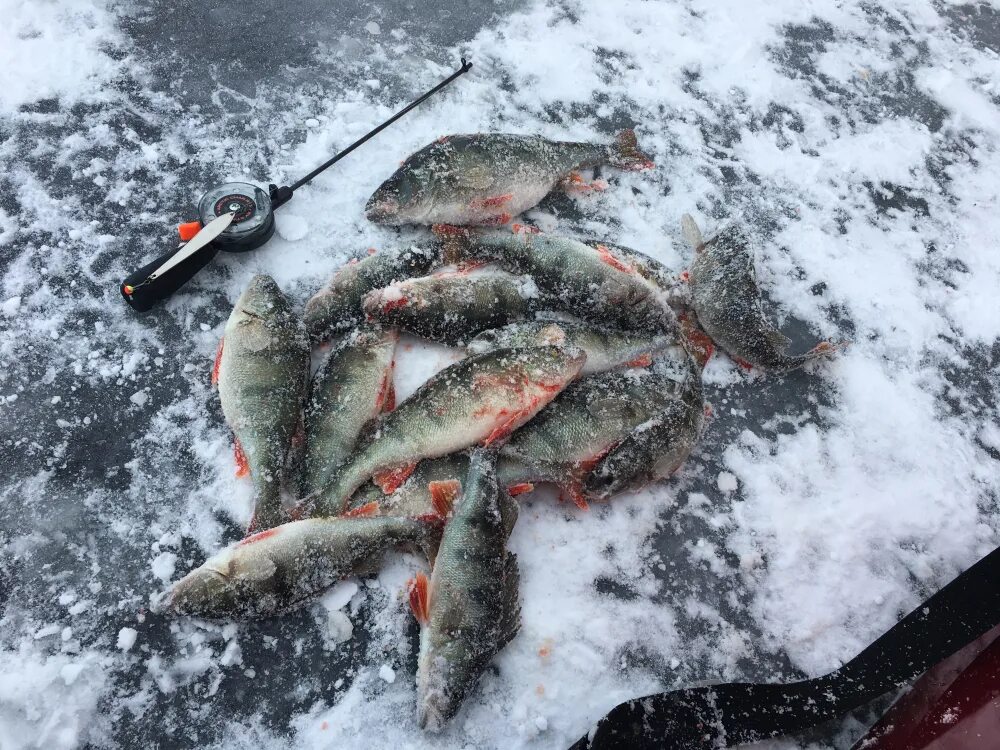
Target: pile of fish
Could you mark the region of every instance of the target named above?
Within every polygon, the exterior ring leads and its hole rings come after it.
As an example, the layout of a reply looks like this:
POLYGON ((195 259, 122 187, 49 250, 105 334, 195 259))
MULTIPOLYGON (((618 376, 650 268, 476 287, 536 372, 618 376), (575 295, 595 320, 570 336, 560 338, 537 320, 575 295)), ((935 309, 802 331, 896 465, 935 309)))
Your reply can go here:
POLYGON ((700 438, 706 415, 701 373, 716 344, 743 366, 784 372, 837 349, 827 341, 802 354, 788 354, 788 341, 765 316, 749 241, 736 224, 706 241, 688 216, 682 226, 694 252, 690 269, 678 274, 638 251, 608 242, 552 236, 518 225, 502 227, 560 185, 572 190, 603 189, 604 183, 586 181, 578 171, 604 164, 626 170, 652 167, 628 130, 611 145, 555 142, 536 137, 495 134, 447 136, 413 154, 367 203, 367 218, 385 224, 433 224, 433 237, 424 245, 367 255, 344 265, 298 315, 271 277, 257 275, 240 297, 225 327, 213 373, 224 415, 235 436, 237 472, 253 481, 255 510, 248 536, 214 556, 173 585, 159 606, 168 613, 218 619, 269 617, 301 604, 344 577, 372 572, 388 550, 405 549, 427 556, 431 574, 417 573, 407 593, 421 630, 417 677, 418 724, 436 730, 452 719, 494 656, 519 632, 519 565, 506 546, 519 513, 516 499, 543 483, 555 484, 579 508, 668 477, 680 467, 700 438), (394 352, 400 331, 466 350, 464 358, 439 372, 398 405, 393 390, 394 352), (314 347, 323 359, 310 378, 314 347))

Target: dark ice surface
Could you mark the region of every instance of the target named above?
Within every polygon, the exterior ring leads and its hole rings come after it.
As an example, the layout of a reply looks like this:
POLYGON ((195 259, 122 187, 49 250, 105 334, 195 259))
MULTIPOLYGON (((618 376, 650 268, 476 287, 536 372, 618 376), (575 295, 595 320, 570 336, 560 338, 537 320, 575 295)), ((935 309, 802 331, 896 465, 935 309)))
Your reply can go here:
MULTIPOLYGON (((200 357, 177 320, 186 316, 215 323, 228 316, 230 302, 203 273, 189 294, 172 303, 179 315, 148 315, 130 329, 116 323, 130 314, 107 278, 162 250, 166 226, 208 186, 225 176, 211 161, 178 159, 196 145, 177 136, 185 112, 172 105, 179 101, 216 124, 198 137, 245 144, 239 162, 262 182, 280 144, 304 138, 284 113, 285 104, 302 93, 333 98, 376 67, 393 96, 403 98, 406 58, 372 61, 356 58, 352 40, 370 20, 404 28, 422 55, 450 67, 462 43, 520 6, 518 2, 325 2, 181 1, 130 5, 120 19, 132 51, 149 61, 155 79, 138 81, 124 75, 113 83, 120 97, 110 105, 41 100, 23 109, 39 116, 32 122, 0 123, 0 205, 9 215, 35 219, 16 191, 3 161, 12 159, 57 198, 65 197, 102 232, 127 237, 80 259, 77 274, 48 274, 54 304, 72 306, 77 323, 57 340, 24 339, 0 373, 1 390, 19 397, 4 407, 0 431, 0 583, 0 635, 18 632, 26 616, 50 623, 69 619, 52 595, 69 587, 90 594, 92 617, 74 618, 72 637, 84 647, 111 649, 120 627, 137 627, 142 657, 176 657, 170 622, 151 615, 136 619, 159 584, 149 573, 150 535, 165 507, 182 502, 188 487, 204 481, 202 463, 190 453, 190 437, 204 426, 203 415, 222 423, 217 399, 206 383, 194 386, 178 368, 200 357), (73 173, 94 158, 120 164, 139 144, 170 138, 175 151, 165 166, 169 181, 140 169, 131 175, 135 189, 119 201, 73 173), (98 116, 136 137, 86 149, 69 166, 33 146, 38 142, 57 143, 98 116), (145 351, 148 357, 114 387, 100 387, 74 373, 73 362, 112 362, 117 349, 145 351), (49 472, 44 496, 23 504, 41 470, 49 472), (50 418, 52 392, 63 394, 57 410, 67 427, 50 418), (150 416, 163 422, 155 440, 145 437, 150 416), (137 407, 130 395, 144 389, 149 399, 137 407), (163 415, 159 409, 169 404, 185 404, 163 415)), ((122 698, 138 690, 146 676, 141 661, 114 670, 93 744, 123 747, 193 747, 219 740, 222 721, 261 721, 277 734, 289 731, 287 718, 319 701, 334 702, 366 657, 365 627, 336 651, 325 650, 308 609, 252 626, 255 636, 241 638, 242 664, 225 668, 213 694, 203 680, 156 696, 140 717, 123 708, 122 698)), ((941 129, 943 110, 917 88, 904 66, 886 74, 875 95, 841 89, 815 67, 815 53, 839 32, 823 23, 787 26, 773 54, 789 77, 806 77, 816 98, 838 98, 845 120, 915 119, 935 133, 941 129)), ((665 515, 655 545, 666 565, 663 590, 706 603, 754 645, 757 627, 745 611, 751 593, 740 576, 720 577, 683 551, 686 539, 722 539, 722 533, 697 514, 665 515)), ((830 397, 821 381, 799 371, 767 385, 749 379, 705 395, 715 405, 740 405, 744 416, 719 407, 710 427, 716 447, 738 435, 746 419, 764 422, 773 415, 808 413, 819 426, 830 397)), ((953 414, 995 413, 1000 346, 961 352, 967 365, 943 364, 951 389, 939 398, 953 414)), ((1000 50, 1000 14, 984 5, 948 6, 945 12, 970 45, 1000 50)), ((623 664, 659 675, 667 686, 716 679, 711 662, 686 661, 678 672, 636 647, 622 653, 623 664)), ((723 182, 702 210, 721 221, 754 190, 754 173, 722 167, 723 182)), ((714 479, 725 467, 718 452, 703 446, 696 454, 687 490, 704 493, 720 504, 740 502, 714 491, 714 479)), ((755 648, 739 665, 745 679, 802 678, 783 654, 755 648)), ((884 183, 869 186, 880 213, 926 215, 928 204, 904 186, 884 183)), ((723 149, 741 136, 731 110, 700 123, 705 148, 723 149)), ((847 747, 870 715, 871 709, 802 738, 847 747)), ((950 134, 926 169, 947 190, 946 165, 966 154, 960 135, 950 134)), ((721 637, 678 607, 678 631, 707 645, 721 637)), ((797 113, 777 109, 744 127, 795 131, 797 113)), ((30 260, 40 270, 48 252, 67 252, 41 230, 18 239, 41 249, 30 260)), ((574 202, 556 195, 543 204, 569 226, 579 219, 574 202)), ((783 216, 775 204, 751 218, 765 240, 783 216)), ((783 327, 799 349, 814 338, 805 322, 788 320, 783 327)), ((195 543, 180 541, 177 570, 184 571, 203 556, 195 543)), ((604 578, 594 584, 609 597, 635 597, 626 583, 604 578)), ((758 433, 769 438, 795 426, 771 419, 758 433)), ((929 254, 927 274, 947 275, 955 269, 929 254)), ((9 273, 17 253, 0 253, 0 274, 9 273)), ((831 308, 829 314, 850 337, 853 323, 831 308)), ((415 648, 398 668, 413 673, 415 648)), ((740 562, 720 544, 721 553, 735 570, 740 562)), ((220 518, 234 538, 240 531, 228 518, 220 518)), ((687 86, 698 92, 698 74, 692 71, 687 86)), ((618 124, 613 116, 604 123, 609 134, 618 124)), ((227 259, 213 273, 228 274, 227 259)))

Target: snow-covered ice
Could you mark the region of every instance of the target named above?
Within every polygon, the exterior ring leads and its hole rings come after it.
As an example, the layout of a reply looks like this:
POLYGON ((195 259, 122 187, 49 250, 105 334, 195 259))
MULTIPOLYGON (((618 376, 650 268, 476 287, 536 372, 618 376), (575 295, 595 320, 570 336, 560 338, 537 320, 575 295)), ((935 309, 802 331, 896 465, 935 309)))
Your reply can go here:
MULTIPOLYGON (((838 666, 998 542, 1000 287, 1000 101, 996 5, 905 0, 842 3, 532 0, 460 5, 436 0, 411 13, 383 3, 345 3, 335 16, 318 0, 263 10, 250 21, 233 0, 211 5, 94 0, 0 1, 0 477, 0 748, 130 747, 174 743, 211 747, 567 747, 620 699, 704 681, 796 679, 838 666), (706 369, 706 397, 714 407, 702 445, 672 481, 581 514, 544 491, 526 500, 511 542, 521 564, 523 625, 443 737, 428 739, 414 725, 417 628, 406 608, 405 582, 423 563, 412 555, 391 555, 378 575, 345 583, 303 611, 253 625, 166 620, 149 611, 150 597, 240 534, 250 517, 251 488, 235 478, 231 445, 209 377, 218 337, 236 297, 254 273, 269 273, 301 305, 345 259, 366 249, 428 239, 425 231, 380 228, 363 220, 364 201, 406 155, 442 134, 493 129, 603 142, 630 125, 658 164, 650 173, 603 173, 611 187, 599 194, 547 198, 527 219, 545 230, 607 238, 648 252, 679 271, 690 260, 678 218, 690 211, 707 230, 740 217, 755 236, 759 277, 782 327, 799 345, 817 337, 849 338, 852 346, 837 360, 783 378, 744 373, 721 355, 706 369), (263 250, 220 256, 166 306, 140 318, 120 300, 117 281, 171 245, 174 224, 191 219, 201 189, 231 179, 288 185, 455 69, 462 53, 476 66, 452 87, 301 190, 277 216, 277 234, 263 250)), ((459 353, 404 337, 396 362, 400 399, 459 353)), ((863 724, 849 721, 810 741, 817 747, 850 746, 863 724)))

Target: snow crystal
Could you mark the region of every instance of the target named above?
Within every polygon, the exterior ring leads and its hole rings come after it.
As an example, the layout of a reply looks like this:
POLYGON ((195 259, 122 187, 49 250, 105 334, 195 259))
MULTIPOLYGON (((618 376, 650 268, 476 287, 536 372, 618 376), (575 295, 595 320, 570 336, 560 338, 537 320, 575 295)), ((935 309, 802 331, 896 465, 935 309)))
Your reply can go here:
POLYGON ((173 576, 177 559, 177 555, 171 552, 162 552, 151 561, 151 569, 154 576, 161 581, 165 582, 169 582, 173 576))
POLYGON ((369 34, 376 35, 380 35, 381 31, 379 24, 373 21, 369 22, 365 25, 366 32, 367 30, 369 34))
POLYGON ((720 491, 728 493, 733 492, 738 488, 738 483, 735 475, 729 472, 719 472, 717 479, 717 485, 720 491))
POLYGON ((353 635, 353 624, 349 617, 343 612, 339 610, 329 611, 327 618, 327 630, 329 637, 334 644, 341 644, 351 639, 353 635))

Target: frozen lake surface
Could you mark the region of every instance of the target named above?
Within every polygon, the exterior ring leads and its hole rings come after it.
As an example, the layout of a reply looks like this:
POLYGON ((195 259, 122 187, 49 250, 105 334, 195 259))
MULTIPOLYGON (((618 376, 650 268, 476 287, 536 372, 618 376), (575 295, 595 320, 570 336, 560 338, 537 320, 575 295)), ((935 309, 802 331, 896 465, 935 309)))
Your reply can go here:
MULTIPOLYGON (((1000 205, 1000 11, 994 2, 683 2, 532 0, 525 2, 152 2, 0 0, 0 697, 0 748, 148 747, 567 747, 619 700, 705 681, 796 679, 837 667, 1000 540, 1000 375, 1000 205), (612 189, 585 197, 551 196, 527 218, 547 231, 604 238, 643 250, 681 272, 691 258, 678 222, 689 211, 708 229, 743 219, 756 240, 758 273, 780 323, 799 348, 820 337, 851 339, 841 358, 782 378, 745 372, 718 354, 706 370, 706 395, 715 412, 697 452, 671 481, 583 513, 542 492, 525 503, 510 545, 520 556, 524 623, 444 736, 429 738, 416 729, 413 694, 418 629, 406 606, 405 581, 422 563, 416 556, 393 556, 376 577, 345 582, 310 607, 278 619, 241 626, 165 620, 147 612, 151 596, 241 533, 250 515, 250 484, 235 478, 230 439, 208 373, 231 305, 254 273, 270 273, 300 306, 351 254, 428 238, 422 231, 385 229, 364 221, 363 202, 405 156, 442 134, 497 130, 603 142, 631 125, 658 165, 651 173, 605 173, 612 189), (366 131, 456 67, 461 53, 475 60, 472 73, 306 188, 278 213, 277 236, 260 252, 220 257, 167 305, 140 318, 122 302, 116 287, 122 276, 168 248, 205 187, 231 179, 287 184, 366 131)), ((396 368, 400 398, 458 354, 414 344, 396 368)), ((864 713, 769 747, 850 747, 870 715, 864 713)))

